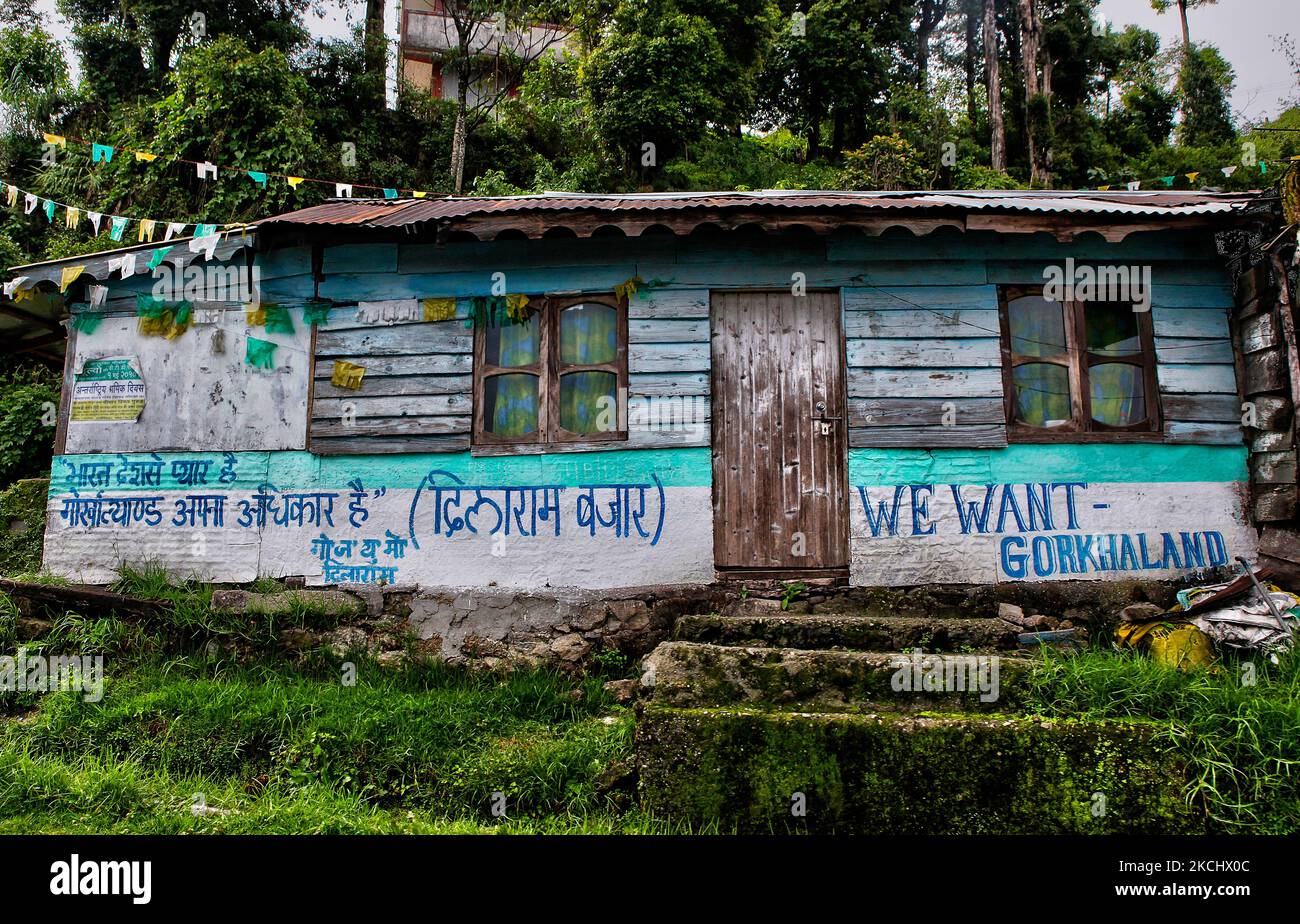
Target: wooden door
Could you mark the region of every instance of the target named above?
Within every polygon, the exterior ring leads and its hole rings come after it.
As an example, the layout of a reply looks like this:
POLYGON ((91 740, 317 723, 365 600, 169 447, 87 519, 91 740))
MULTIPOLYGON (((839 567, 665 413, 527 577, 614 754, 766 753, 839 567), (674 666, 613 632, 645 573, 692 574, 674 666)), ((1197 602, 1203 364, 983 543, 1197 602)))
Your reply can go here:
POLYGON ((712 384, 712 444, 715 564, 724 577, 842 576, 848 565, 847 430, 845 415, 844 354, 838 294, 816 291, 797 297, 786 291, 711 293, 712 384))

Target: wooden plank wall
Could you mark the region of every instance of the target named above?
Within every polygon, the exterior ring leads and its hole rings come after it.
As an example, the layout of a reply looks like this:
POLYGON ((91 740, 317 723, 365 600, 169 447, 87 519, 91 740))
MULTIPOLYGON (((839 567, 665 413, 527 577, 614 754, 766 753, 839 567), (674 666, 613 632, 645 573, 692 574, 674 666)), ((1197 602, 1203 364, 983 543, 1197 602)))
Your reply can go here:
MULTIPOLYGON (((919 240, 906 235, 761 238, 553 240, 438 245, 358 245, 326 248, 320 295, 342 302, 483 295, 501 272, 507 291, 541 295, 608 291, 636 275, 648 283, 629 305, 629 407, 633 424, 627 446, 707 446, 709 386, 709 289, 787 287, 798 277, 809 288, 841 289, 845 322, 850 446, 856 447, 998 447, 1006 444, 996 287, 1042 282, 1044 267, 1070 256, 1083 260, 1153 266, 1153 312, 1165 437, 1169 441, 1229 444, 1241 442, 1239 399, 1227 318, 1231 299, 1223 272, 1202 236, 1138 235, 1119 245, 1085 238, 1067 246, 1045 236, 948 235, 942 232, 919 240), (693 424, 637 427, 637 419, 646 417, 693 424)), ((470 334, 458 322, 360 329, 342 308, 318 334, 312 445, 319 452, 460 450, 469 446, 471 404, 470 334), (368 370, 361 392, 343 395, 327 383, 332 359, 361 360, 368 370), (357 426, 341 431, 342 404, 351 398, 357 426)), ((305 276, 289 273, 283 283, 266 286, 274 298, 281 288, 300 289, 305 276)))
POLYGON ((639 292, 629 302, 629 411, 632 422, 627 446, 634 448, 674 446, 708 446, 710 438, 710 354, 709 289, 686 288, 650 288, 639 292))
POLYGON ((311 448, 319 454, 352 453, 453 451, 469 449, 471 432, 473 335, 463 318, 437 322, 400 323, 387 326, 360 324, 356 306, 332 310, 328 324, 318 326, 315 349, 314 395, 311 419, 311 448), (366 368, 360 390, 342 389, 330 383, 334 362, 342 359, 366 368))
MULTIPOLYGON (((1296 386, 1288 367, 1288 339, 1285 334, 1283 315, 1294 310, 1283 296, 1280 277, 1275 278, 1268 263, 1261 263, 1238 279, 1234 325, 1241 356, 1244 397, 1252 414, 1250 469, 1252 517, 1256 523, 1270 527, 1295 520, 1298 499, 1293 394, 1296 386)), ((1269 544, 1267 527, 1261 543, 1262 548, 1272 548, 1272 556, 1285 559, 1294 556, 1269 544)))
POLYGON ((850 447, 994 447, 1007 445, 1000 354, 997 287, 986 285, 924 285, 863 288, 852 287, 842 290, 848 376, 848 418, 850 447))
POLYGON ((1166 441, 1206 444, 1238 445, 1243 444, 1242 413, 1229 320, 1234 297, 1228 283, 1177 284, 1159 283, 1161 276, 1157 269, 1152 298, 1152 317, 1157 355, 1157 371, 1166 441))

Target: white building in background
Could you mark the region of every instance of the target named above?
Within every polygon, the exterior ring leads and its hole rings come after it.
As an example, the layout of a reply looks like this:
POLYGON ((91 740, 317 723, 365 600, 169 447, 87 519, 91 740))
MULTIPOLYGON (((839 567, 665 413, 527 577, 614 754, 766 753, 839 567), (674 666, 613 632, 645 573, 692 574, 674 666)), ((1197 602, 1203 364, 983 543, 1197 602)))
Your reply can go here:
MULTIPOLYGON (((447 12, 445 0, 407 0, 402 4, 398 52, 402 78, 413 86, 426 89, 435 97, 453 99, 458 95, 457 78, 453 67, 442 60, 446 52, 458 45, 458 34, 454 20, 447 12)), ((470 49, 490 56, 504 50, 526 59, 534 59, 544 54, 559 56, 565 50, 571 31, 559 25, 544 23, 534 25, 525 32, 506 30, 502 24, 490 19, 475 24, 470 41, 470 49)), ((509 85, 509 75, 501 74, 469 87, 469 104, 474 107, 483 97, 498 95, 503 89, 512 96, 517 88, 509 85)))

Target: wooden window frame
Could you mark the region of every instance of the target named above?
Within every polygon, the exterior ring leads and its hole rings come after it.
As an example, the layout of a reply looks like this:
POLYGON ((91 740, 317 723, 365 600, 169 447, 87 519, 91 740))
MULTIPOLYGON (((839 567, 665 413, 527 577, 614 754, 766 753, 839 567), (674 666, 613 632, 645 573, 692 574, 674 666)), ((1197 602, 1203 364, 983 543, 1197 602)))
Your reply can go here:
POLYGON ((627 440, 628 338, 628 313, 626 300, 607 293, 572 296, 530 298, 528 307, 543 313, 539 333, 539 358, 537 363, 518 367, 497 366, 486 361, 486 328, 480 324, 475 324, 473 362, 473 412, 472 447, 483 454, 506 454, 598 448, 607 448, 607 444, 627 440), (608 372, 615 375, 618 429, 597 434, 580 434, 563 430, 559 424, 560 383, 563 374, 582 371, 608 372), (539 378, 538 427, 533 433, 523 438, 494 435, 484 427, 485 385, 488 378, 511 373, 533 374, 539 378), (565 309, 581 304, 600 304, 615 309, 617 346, 614 362, 585 364, 560 362, 560 317, 565 309))
POLYGON ((1150 312, 1136 312, 1140 352, 1130 357, 1109 356, 1087 349, 1086 311, 1090 301, 1071 300, 1061 301, 1067 343, 1065 353, 1042 357, 1022 356, 1012 353, 1009 308, 1010 302, 1025 296, 1042 296, 1043 286, 999 286, 999 306, 1004 404, 1009 442, 1032 443, 1063 442, 1162 442, 1164 438, 1153 326, 1150 312), (1049 428, 1035 427, 1017 422, 1014 368, 1029 363, 1047 363, 1066 367, 1069 376, 1071 417, 1069 424, 1049 428), (1092 419, 1089 370, 1096 365, 1115 362, 1142 367, 1144 388, 1148 407, 1147 420, 1125 428, 1108 425, 1092 419))

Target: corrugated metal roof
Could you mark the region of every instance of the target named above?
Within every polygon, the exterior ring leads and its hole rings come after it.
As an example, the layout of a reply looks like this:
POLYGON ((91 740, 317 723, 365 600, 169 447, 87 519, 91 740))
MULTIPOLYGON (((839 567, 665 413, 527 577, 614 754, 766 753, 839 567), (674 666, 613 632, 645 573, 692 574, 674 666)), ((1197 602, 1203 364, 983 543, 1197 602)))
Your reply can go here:
POLYGON ((1012 191, 859 192, 770 190, 753 192, 610 194, 550 193, 512 197, 372 200, 344 199, 265 219, 257 224, 262 228, 283 225, 343 225, 368 228, 400 228, 441 220, 453 221, 517 213, 588 211, 616 214, 706 209, 797 210, 848 209, 874 211, 939 209, 965 211, 999 210, 1007 212, 1157 216, 1224 214, 1245 209, 1256 195, 1162 191, 1108 192, 1012 191))

